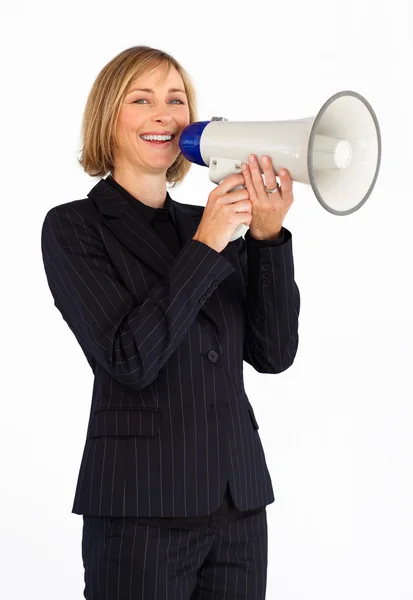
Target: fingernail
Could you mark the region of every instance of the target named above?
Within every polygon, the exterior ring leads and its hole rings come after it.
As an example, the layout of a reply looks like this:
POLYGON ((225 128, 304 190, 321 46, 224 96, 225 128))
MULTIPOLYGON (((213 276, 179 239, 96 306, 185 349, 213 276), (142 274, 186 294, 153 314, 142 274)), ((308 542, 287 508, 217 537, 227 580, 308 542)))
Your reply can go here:
POLYGON ((286 172, 283 168, 280 172, 281 177, 282 176, 285 176, 286 174, 286 172))
POLYGON ((251 162, 251 165, 254 161, 254 154, 253 156, 252 154, 248 156, 248 160, 250 164, 251 162))

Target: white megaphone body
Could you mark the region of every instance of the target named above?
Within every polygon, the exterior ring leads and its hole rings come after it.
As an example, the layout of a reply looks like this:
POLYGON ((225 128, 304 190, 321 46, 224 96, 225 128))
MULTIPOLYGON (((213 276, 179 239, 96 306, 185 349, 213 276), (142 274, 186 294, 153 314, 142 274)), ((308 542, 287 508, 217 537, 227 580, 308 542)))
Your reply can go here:
MULTIPOLYGON (((248 154, 270 156, 276 175, 283 168, 287 169, 293 181, 309 184, 320 204, 329 212, 336 215, 347 215, 356 211, 366 202, 376 184, 381 160, 381 136, 377 118, 372 108, 365 98, 353 91, 343 91, 335 94, 326 102, 316 116, 295 120, 260 122, 232 122, 220 117, 213 117, 212 120, 192 123, 183 130, 179 143, 182 154, 190 161, 203 166, 208 166, 210 180, 218 184, 231 174, 241 172, 243 162, 248 162, 248 154)), ((248 226, 240 224, 229 241, 240 238, 248 230, 248 226)))

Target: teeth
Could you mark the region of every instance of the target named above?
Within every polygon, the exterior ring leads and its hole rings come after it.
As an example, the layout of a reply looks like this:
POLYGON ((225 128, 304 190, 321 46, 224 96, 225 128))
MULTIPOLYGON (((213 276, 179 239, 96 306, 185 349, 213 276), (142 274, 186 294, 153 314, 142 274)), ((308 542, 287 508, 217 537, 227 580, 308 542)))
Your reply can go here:
POLYGON ((147 140, 154 141, 152 140, 161 141, 167 141, 172 139, 172 136, 170 135, 142 135, 141 138, 147 140))

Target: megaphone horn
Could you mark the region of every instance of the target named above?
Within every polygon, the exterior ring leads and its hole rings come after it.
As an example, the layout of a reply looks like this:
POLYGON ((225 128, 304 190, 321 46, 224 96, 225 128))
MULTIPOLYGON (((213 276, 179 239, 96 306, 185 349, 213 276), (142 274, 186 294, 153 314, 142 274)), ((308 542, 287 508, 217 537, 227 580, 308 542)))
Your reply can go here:
MULTIPOLYGON (((233 122, 221 117, 215 117, 211 120, 192 123, 183 130, 179 143, 181 151, 186 159, 197 164, 209 167, 209 179, 217 184, 231 174, 241 172, 242 162, 248 162, 248 154, 269 155, 276 173, 282 168, 287 168, 293 181, 310 184, 318 201, 326 210, 335 215, 347 215, 356 211, 366 202, 374 187, 378 176, 381 159, 381 136, 377 118, 371 106, 363 96, 353 91, 342 91, 335 94, 326 101, 316 116, 296 120, 259 122, 233 122)), ((232 240, 240 236, 237 228, 236 235, 232 240)))

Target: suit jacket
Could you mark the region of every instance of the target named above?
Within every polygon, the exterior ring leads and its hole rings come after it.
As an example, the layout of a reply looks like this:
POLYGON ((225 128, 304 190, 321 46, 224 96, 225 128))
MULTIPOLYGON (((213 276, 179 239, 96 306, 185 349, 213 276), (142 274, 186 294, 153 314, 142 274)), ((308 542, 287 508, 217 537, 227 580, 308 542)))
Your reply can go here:
POLYGON ((151 226, 117 190, 102 178, 85 198, 57 206, 48 211, 41 230, 41 245, 46 276, 56 306, 76 338, 94 374, 91 408, 72 512, 96 516, 185 517, 209 515, 220 506, 228 480, 236 506, 243 512, 273 503, 274 495, 254 412, 243 386, 243 360, 260 373, 281 373, 292 364, 297 351, 300 298, 294 275, 291 232, 284 230, 286 241, 281 245, 258 243, 249 234, 230 243, 220 253, 193 238, 205 207, 172 202, 179 236, 183 243, 180 253, 174 257, 151 226))

